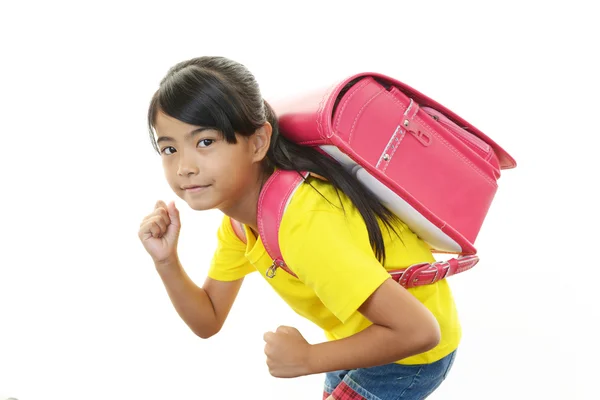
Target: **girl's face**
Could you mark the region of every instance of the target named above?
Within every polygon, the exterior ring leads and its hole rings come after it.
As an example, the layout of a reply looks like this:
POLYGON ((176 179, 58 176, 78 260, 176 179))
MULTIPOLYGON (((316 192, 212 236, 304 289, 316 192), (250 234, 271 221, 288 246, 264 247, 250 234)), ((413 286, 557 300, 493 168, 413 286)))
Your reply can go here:
POLYGON ((172 190, 194 210, 219 209, 224 211, 238 208, 247 194, 252 193, 258 184, 260 171, 260 163, 266 153, 270 131, 266 136, 263 127, 250 137, 237 136, 237 144, 229 144, 218 131, 184 123, 158 111, 154 128, 157 133, 157 143, 160 151, 166 178, 172 190))

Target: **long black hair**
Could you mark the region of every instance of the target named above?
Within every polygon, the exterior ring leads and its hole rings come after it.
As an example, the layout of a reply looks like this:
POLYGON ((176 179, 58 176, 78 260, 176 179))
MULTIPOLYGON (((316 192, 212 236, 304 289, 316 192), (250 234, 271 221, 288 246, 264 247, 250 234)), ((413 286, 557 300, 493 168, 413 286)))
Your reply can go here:
MULTIPOLYGON (((337 190, 341 190, 351 201, 360 213, 365 222, 368 231, 370 243, 380 263, 385 263, 385 248, 382 234, 378 220, 383 221, 386 227, 397 233, 394 224, 399 218, 388 209, 335 160, 311 147, 296 145, 279 132, 278 119, 273 109, 262 97, 259 87, 254 77, 244 65, 224 57, 205 56, 187 60, 179 63, 170 68, 151 100, 148 112, 148 126, 151 141, 156 151, 159 152, 153 129, 158 111, 188 124, 213 128, 221 132, 228 143, 236 143, 235 133, 245 136, 250 136, 268 121, 272 126, 272 133, 270 145, 264 164, 267 173, 275 167, 283 170, 308 171, 326 178, 337 190)), ((351 87, 352 81, 345 89, 351 87)))

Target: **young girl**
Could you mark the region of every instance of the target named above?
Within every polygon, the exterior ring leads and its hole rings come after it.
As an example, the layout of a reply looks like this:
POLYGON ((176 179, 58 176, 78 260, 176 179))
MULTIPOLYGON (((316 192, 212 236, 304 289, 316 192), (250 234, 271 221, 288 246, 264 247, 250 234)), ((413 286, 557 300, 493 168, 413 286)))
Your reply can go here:
POLYGON ((148 118, 151 141, 161 157, 167 181, 174 192, 194 210, 220 209, 225 216, 218 231, 218 244, 204 285, 200 288, 191 281, 178 260, 177 244, 180 227, 179 213, 174 204, 158 201, 153 211, 142 222, 138 236, 153 260, 176 311, 195 334, 206 339, 220 331, 247 274, 257 270, 291 308, 323 329, 328 341, 310 345, 295 328, 283 326, 263 336, 269 372, 275 377, 295 377, 326 372, 323 399, 424 399, 442 383, 452 365, 461 334, 454 302, 446 280, 407 290, 392 279, 387 271, 435 260, 428 246, 378 201, 335 161, 311 148, 296 145, 279 133, 277 116, 262 96, 253 75, 241 64, 222 57, 201 57, 179 63, 170 69, 151 101, 148 118), (297 277, 281 271, 271 278, 265 275, 272 263, 258 234, 257 204, 263 185, 275 169, 309 171, 317 175, 307 177, 294 194, 286 209, 279 231, 279 242, 284 260, 297 277), (245 229, 246 244, 233 231, 231 219, 241 222, 245 229))

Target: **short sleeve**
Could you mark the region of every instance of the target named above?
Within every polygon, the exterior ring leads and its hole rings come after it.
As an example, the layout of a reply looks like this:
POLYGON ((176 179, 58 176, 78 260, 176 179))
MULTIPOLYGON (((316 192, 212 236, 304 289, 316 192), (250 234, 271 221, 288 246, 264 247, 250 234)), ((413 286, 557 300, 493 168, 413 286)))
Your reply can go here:
POLYGON ((295 221, 289 219, 282 221, 280 240, 282 255, 286 263, 293 272, 297 274, 299 279, 312 288, 323 304, 343 323, 390 277, 385 269, 375 256, 370 244, 367 230, 362 218, 355 216, 348 217, 342 213, 326 211, 311 211, 295 221))
POLYGON ((237 280, 256 270, 245 256, 246 246, 236 235, 231 225, 231 219, 225 215, 217 233, 217 247, 212 259, 208 274, 210 278, 221 281, 232 281, 237 280))

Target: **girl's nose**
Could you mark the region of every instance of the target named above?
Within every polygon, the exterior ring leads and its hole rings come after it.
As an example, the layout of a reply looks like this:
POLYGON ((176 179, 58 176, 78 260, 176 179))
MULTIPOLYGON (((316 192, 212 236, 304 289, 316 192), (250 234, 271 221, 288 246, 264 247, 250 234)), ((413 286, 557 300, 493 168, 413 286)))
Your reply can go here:
POLYGON ((178 171, 178 175, 182 176, 186 176, 195 175, 198 173, 198 168, 194 166, 185 166, 181 165, 178 171))
POLYGON ((192 158, 193 157, 185 157, 183 154, 180 158, 180 161, 178 171, 178 175, 183 176, 195 175, 198 174, 199 170, 198 166, 196 164, 192 158))

